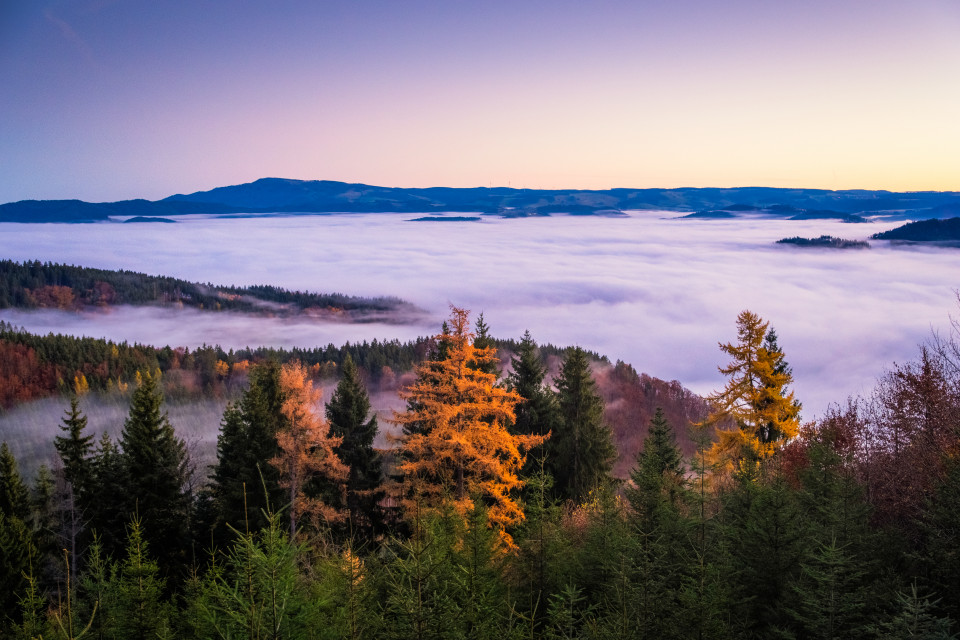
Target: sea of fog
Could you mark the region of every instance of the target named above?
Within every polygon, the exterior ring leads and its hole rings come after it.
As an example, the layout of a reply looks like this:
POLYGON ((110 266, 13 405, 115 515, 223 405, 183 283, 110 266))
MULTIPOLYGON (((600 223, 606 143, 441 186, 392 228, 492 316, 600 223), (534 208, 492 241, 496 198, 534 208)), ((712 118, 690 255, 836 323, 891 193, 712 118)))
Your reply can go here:
POLYGON ((874 244, 870 250, 803 249, 773 243, 781 237, 830 235, 861 240, 896 223, 845 224, 834 221, 793 221, 764 219, 682 220, 667 212, 632 212, 624 217, 562 216, 513 219, 485 218, 478 222, 412 222, 407 214, 352 214, 238 218, 184 217, 175 224, 0 224, 3 257, 18 260, 36 259, 112 269, 127 269, 217 284, 273 284, 288 288, 369 296, 394 295, 427 309, 429 318, 416 324, 336 324, 294 319, 251 318, 236 314, 125 308, 99 313, 1 311, 0 318, 37 333, 58 332, 162 345, 309 346, 373 339, 407 338, 436 333, 451 304, 483 313, 495 336, 519 338, 527 328, 538 342, 581 346, 633 364, 637 370, 680 382, 698 393, 708 393, 724 383, 716 367, 726 362, 717 342, 736 340, 736 314, 748 308, 770 321, 794 370, 796 392, 807 420, 823 413, 828 405, 870 390, 877 376, 894 362, 912 360, 933 331, 946 332, 957 309, 955 290, 960 284, 960 249, 874 244))

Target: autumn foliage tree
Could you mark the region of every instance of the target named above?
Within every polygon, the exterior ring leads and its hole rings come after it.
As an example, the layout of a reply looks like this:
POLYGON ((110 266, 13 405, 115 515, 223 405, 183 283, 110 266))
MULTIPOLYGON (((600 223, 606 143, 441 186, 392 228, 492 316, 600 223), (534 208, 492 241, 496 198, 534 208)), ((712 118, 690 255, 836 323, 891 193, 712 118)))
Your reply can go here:
POLYGON ((799 427, 800 406, 787 386, 792 382, 792 375, 776 340, 776 335, 758 315, 746 310, 739 314, 737 321, 738 343, 720 343, 721 350, 732 358, 731 363, 718 369, 729 379, 724 388, 709 397, 715 408, 702 425, 717 428, 718 438, 710 452, 714 461, 729 471, 738 467, 743 469, 746 462, 755 463, 770 458, 782 444, 795 436, 799 427))
POLYGON ((449 499, 457 513, 465 517, 474 507, 474 500, 479 497, 488 507, 489 525, 498 532, 500 543, 507 547, 512 546, 512 539, 505 529, 522 521, 524 517, 522 509, 513 495, 523 484, 518 474, 525 461, 527 451, 543 442, 546 437, 537 435, 512 435, 506 427, 515 420, 514 408, 521 397, 496 385, 496 376, 486 370, 489 364, 496 361, 496 351, 493 347, 479 348, 474 344, 467 310, 453 307, 448 330, 441 338, 445 346, 445 359, 423 362, 417 369, 418 379, 402 396, 409 402, 407 411, 395 414, 394 422, 404 428, 399 469, 405 483, 404 504, 408 511, 423 507, 436 508, 449 499))
POLYGON ((308 494, 307 486, 315 478, 341 489, 348 478, 349 469, 336 454, 335 449, 342 444, 342 437, 331 436, 329 424, 317 413, 321 393, 307 376, 307 371, 300 362, 282 365, 280 372, 280 386, 283 396, 281 411, 285 419, 285 425, 276 433, 279 452, 270 462, 280 473, 280 486, 287 490, 290 502, 289 513, 291 540, 295 537, 299 519, 304 515, 329 523, 338 522, 346 516, 318 496, 308 494))

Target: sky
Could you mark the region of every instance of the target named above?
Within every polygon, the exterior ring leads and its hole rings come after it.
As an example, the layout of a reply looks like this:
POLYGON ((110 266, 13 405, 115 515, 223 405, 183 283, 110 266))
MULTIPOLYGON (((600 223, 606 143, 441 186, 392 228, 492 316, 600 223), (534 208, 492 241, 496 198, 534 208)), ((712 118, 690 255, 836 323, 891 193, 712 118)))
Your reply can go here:
POLYGON ((506 186, 536 188, 758 186, 960 191, 960 126, 955 115, 960 101, 960 3, 955 0, 811 0, 790 3, 765 0, 549 0, 321 0, 201 0, 162 2, 131 0, 5 0, 0 13, 0 200, 79 198, 94 201, 163 197, 268 177, 339 180, 389 186, 506 186))

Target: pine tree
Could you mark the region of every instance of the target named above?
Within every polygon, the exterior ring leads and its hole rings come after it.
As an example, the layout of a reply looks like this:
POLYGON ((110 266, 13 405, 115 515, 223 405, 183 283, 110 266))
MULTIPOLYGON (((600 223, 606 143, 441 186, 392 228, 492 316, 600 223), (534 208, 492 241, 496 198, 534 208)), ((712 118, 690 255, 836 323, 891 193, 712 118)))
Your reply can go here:
POLYGON ((190 499, 184 488, 188 477, 188 462, 185 444, 179 439, 162 408, 163 398, 159 383, 159 374, 148 373, 140 377, 140 384, 133 394, 129 416, 125 421, 120 443, 126 468, 130 499, 128 513, 137 514, 142 520, 144 534, 155 552, 161 567, 167 572, 176 571, 186 565, 187 534, 189 530, 190 499))
POLYGON ((342 365, 342 376, 330 401, 326 405, 326 417, 329 422, 331 435, 342 438, 341 445, 335 448, 336 454, 349 469, 346 485, 346 504, 349 514, 350 530, 362 540, 370 540, 384 528, 384 518, 380 504, 384 496, 383 485, 382 457, 372 446, 378 431, 376 414, 370 416, 370 400, 352 358, 348 354, 342 365))
POLYGON ((523 512, 512 493, 524 485, 517 475, 525 460, 525 451, 541 443, 542 436, 512 436, 505 427, 515 418, 513 408, 520 397, 497 386, 495 376, 468 365, 471 361, 479 365, 496 359, 494 349, 475 349, 468 323, 469 312, 453 306, 447 343, 448 357, 444 361, 426 361, 417 367, 418 379, 403 395, 408 401, 408 411, 395 414, 394 422, 404 428, 399 469, 406 483, 405 507, 410 511, 425 501, 427 508, 438 508, 448 497, 462 517, 473 509, 475 497, 480 496, 489 505, 489 520, 507 547, 512 547, 512 540, 504 529, 523 520, 523 512))
POLYGON ((560 420, 547 446, 546 452, 549 469, 555 480, 555 486, 560 498, 582 502, 592 490, 609 481, 616 453, 609 427, 603 421, 604 404, 596 389, 596 384, 591 375, 586 352, 577 346, 568 351, 556 382, 560 420))

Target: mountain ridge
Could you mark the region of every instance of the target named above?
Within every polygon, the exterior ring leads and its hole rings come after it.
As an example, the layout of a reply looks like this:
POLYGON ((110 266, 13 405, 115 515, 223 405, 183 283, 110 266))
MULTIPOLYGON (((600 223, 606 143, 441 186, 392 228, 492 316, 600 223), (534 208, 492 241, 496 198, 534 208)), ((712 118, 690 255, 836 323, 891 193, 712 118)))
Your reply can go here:
POLYGON ((390 187, 324 180, 300 180, 280 178, 262 178, 252 182, 175 195, 154 201, 139 199, 95 204, 78 200, 27 200, 0 205, 0 222, 99 222, 126 216, 150 217, 195 214, 333 213, 404 213, 465 212, 514 216, 562 214, 586 214, 614 210, 661 210, 685 213, 729 212, 731 217, 762 214, 781 217, 806 213, 847 219, 856 216, 882 215, 921 219, 944 217, 960 209, 960 192, 894 192, 883 190, 835 190, 764 187, 705 187, 586 190, 582 189, 520 189, 508 187, 439 187, 417 188, 390 187))

